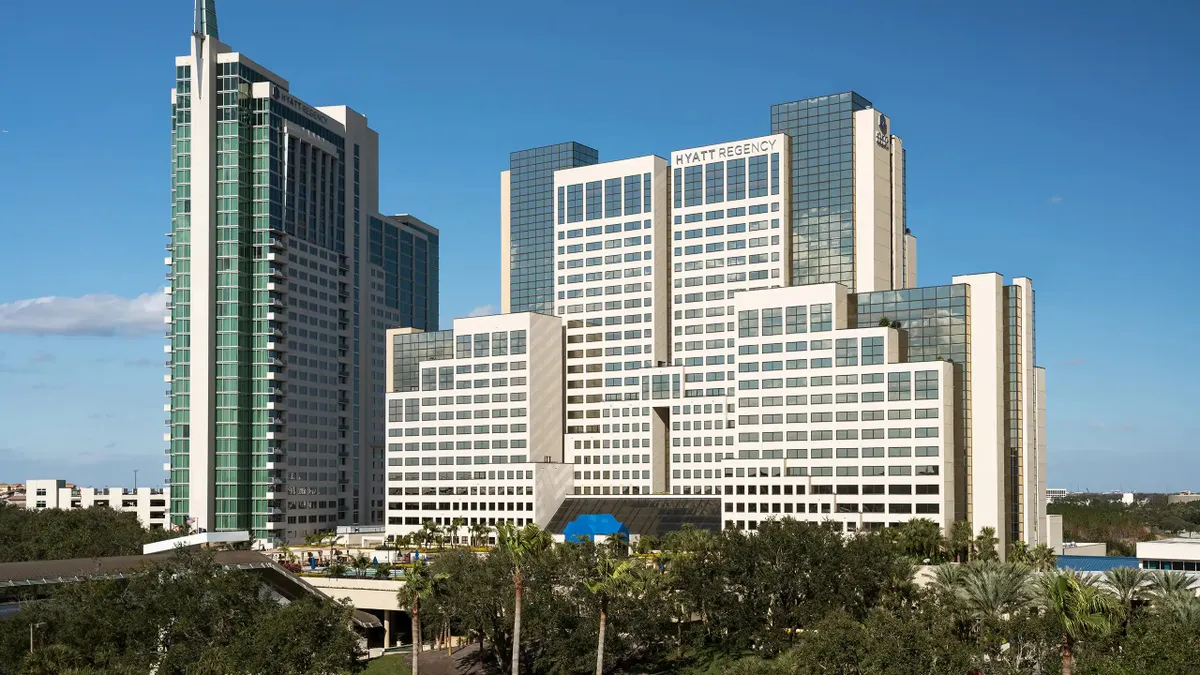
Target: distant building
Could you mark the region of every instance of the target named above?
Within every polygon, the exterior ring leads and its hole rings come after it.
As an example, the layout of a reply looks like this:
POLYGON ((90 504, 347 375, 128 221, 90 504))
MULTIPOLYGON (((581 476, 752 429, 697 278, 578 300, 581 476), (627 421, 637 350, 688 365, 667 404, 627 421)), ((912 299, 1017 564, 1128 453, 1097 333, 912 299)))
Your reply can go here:
POLYGON ((1137 543, 1136 550, 1139 566, 1144 569, 1195 572, 1200 572, 1200 538, 1175 538, 1137 543))
POLYGON ((142 487, 133 489, 121 488, 78 488, 61 479, 27 480, 25 499, 20 505, 33 510, 52 509, 84 509, 96 506, 107 507, 117 511, 135 513, 143 527, 149 529, 162 529, 167 527, 169 516, 166 493, 163 488, 142 487))
POLYGON ((1046 494, 1047 504, 1053 503, 1068 495, 1069 493, 1067 489, 1059 488, 1046 488, 1046 494))
POLYGON ((1200 494, 1194 494, 1190 491, 1186 490, 1177 494, 1167 495, 1168 504, 1187 503, 1195 501, 1200 501, 1200 494))

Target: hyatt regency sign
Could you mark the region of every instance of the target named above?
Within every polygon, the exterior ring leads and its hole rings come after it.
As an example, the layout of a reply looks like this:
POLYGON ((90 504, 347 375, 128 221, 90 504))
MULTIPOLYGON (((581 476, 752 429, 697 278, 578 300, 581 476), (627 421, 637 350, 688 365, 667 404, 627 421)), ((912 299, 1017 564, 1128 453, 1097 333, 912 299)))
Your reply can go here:
POLYGON ((674 166, 703 162, 732 159, 777 151, 778 138, 765 138, 745 142, 729 144, 702 149, 681 151, 675 154, 674 166))

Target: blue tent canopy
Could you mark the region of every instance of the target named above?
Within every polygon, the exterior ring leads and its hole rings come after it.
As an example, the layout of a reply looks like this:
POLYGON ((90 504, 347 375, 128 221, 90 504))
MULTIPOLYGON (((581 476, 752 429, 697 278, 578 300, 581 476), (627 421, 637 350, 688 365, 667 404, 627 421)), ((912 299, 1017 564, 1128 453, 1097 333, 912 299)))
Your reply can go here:
POLYGON ((564 536, 567 541, 585 540, 593 540, 598 535, 604 536, 619 534, 627 540, 629 536, 629 529, 611 514, 593 514, 591 515, 581 515, 566 525, 563 531, 564 536))

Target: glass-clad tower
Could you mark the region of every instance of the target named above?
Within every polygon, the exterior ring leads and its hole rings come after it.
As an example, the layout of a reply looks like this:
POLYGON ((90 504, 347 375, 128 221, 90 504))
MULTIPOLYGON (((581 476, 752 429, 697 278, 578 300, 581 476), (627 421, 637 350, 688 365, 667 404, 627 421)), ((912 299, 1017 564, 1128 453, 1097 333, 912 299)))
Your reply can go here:
POLYGON ((219 41, 212 0, 198 0, 191 54, 177 58, 172 111, 172 227, 167 260, 170 297, 167 450, 173 524, 207 530, 248 530, 254 538, 288 540, 338 525, 380 523, 384 511, 383 404, 384 327, 404 325, 425 329, 438 325, 438 231, 410 216, 378 215, 377 136, 362 116, 345 106, 314 108, 289 93, 288 82, 219 41))
POLYGON ((577 142, 564 142, 510 153, 510 169, 501 173, 501 300, 503 312, 533 311, 551 313, 554 306, 554 229, 553 208, 554 172, 559 169, 595 165, 598 161, 598 151, 577 142))
POLYGON ((890 119, 874 110, 870 101, 852 91, 773 105, 771 109, 771 133, 787 133, 791 138, 791 197, 792 285, 837 282, 854 291, 865 292, 916 287, 915 239, 905 225, 905 157, 901 139, 892 133, 890 119))

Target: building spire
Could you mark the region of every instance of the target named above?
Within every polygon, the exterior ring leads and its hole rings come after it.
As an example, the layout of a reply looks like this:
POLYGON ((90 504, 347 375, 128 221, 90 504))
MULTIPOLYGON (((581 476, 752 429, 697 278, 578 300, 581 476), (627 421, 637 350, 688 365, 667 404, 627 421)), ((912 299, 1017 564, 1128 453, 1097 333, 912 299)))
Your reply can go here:
POLYGON ((208 36, 219 40, 215 6, 215 0, 195 0, 194 34, 198 36, 208 36))

